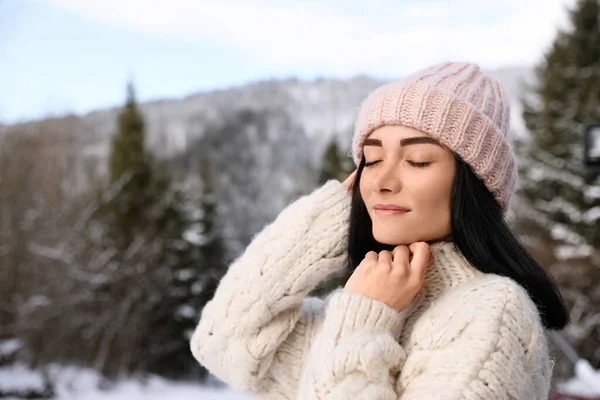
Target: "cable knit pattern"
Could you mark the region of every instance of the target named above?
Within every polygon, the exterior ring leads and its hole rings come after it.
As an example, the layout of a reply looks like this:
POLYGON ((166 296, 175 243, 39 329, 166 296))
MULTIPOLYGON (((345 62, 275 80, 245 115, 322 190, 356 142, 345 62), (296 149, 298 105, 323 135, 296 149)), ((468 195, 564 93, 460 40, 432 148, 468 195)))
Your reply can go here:
POLYGON ((290 205, 258 235, 221 281, 214 298, 207 304, 191 341, 191 350, 196 359, 218 377, 240 391, 255 394, 264 399, 330 400, 363 399, 367 400, 498 399, 543 400, 548 398, 552 365, 548 353, 545 334, 536 308, 524 289, 508 278, 483 274, 471 266, 450 242, 432 244, 435 261, 428 271, 423 288, 407 309, 399 312, 380 302, 339 289, 324 300, 304 296, 321 281, 347 264, 346 246, 350 197, 342 183, 331 181, 290 205))
POLYGON ((329 275, 344 268, 347 263, 346 247, 350 199, 340 182, 331 181, 310 195, 299 199, 283 211, 273 223, 258 234, 239 259, 235 261, 221 281, 213 299, 205 306, 200 322, 192 338, 191 349, 194 356, 216 376, 239 390, 248 392, 271 391, 284 393, 297 386, 308 338, 319 324, 316 320, 318 313, 309 311, 319 307, 315 300, 308 300, 307 311, 302 313, 303 300, 310 290, 329 275), (275 355, 276 350, 283 346, 281 354, 275 355))
POLYGON ((363 103, 357 120, 353 141, 353 160, 358 166, 363 154, 363 145, 365 140, 373 130, 385 125, 401 125, 422 131, 457 153, 478 174, 506 212, 517 181, 516 159, 508 138, 510 114, 510 104, 507 97, 498 81, 482 73, 478 65, 467 63, 443 63, 422 70, 400 81, 383 85, 371 93, 363 103))

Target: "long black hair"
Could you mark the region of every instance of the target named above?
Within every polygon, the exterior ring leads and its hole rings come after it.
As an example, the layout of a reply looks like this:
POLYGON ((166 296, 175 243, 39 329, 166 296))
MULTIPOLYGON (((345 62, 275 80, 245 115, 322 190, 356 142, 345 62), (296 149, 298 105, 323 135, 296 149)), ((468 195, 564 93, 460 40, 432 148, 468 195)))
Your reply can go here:
MULTIPOLYGON (((536 305, 544 326, 549 329, 563 329, 569 322, 569 315, 562 297, 554 281, 534 259, 526 249, 506 221, 500 205, 482 181, 473 171, 471 167, 455 154, 456 172, 453 182, 451 198, 451 233, 454 244, 472 266, 482 272, 504 276, 512 279, 523 287, 536 305)), ((376 241, 372 233, 372 222, 360 193, 359 184, 365 162, 364 157, 359 165, 353 190, 348 241, 349 263, 352 272, 360 263, 368 251, 392 250, 395 246, 382 244, 376 241)))

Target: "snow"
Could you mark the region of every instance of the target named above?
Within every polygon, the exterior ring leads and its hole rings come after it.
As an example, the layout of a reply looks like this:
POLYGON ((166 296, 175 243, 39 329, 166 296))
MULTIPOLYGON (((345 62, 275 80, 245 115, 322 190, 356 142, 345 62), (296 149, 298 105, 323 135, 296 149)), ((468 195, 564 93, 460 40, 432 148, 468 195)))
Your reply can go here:
POLYGON ((169 399, 190 400, 250 400, 253 398, 225 389, 217 389, 203 388, 198 385, 188 384, 176 384, 160 380, 152 380, 145 386, 138 382, 134 381, 126 381, 111 389, 106 391, 102 391, 97 389, 93 390, 77 392, 66 392, 58 393, 57 400, 156 400, 165 400, 169 399))
POLYGON ((16 365, 9 368, 0 368, 0 391, 15 391, 29 388, 41 390, 44 388, 44 382, 41 374, 32 371, 21 365, 16 365))
POLYGON ((560 392, 566 395, 593 397, 600 396, 600 371, 593 370, 589 363, 584 360, 579 360, 575 366, 575 377, 565 382, 558 385, 560 392))
POLYGON ((583 220, 588 223, 593 223, 597 221, 600 221, 600 206, 596 206, 587 210, 583 215, 583 220))
POLYGON ((592 200, 596 199, 600 199, 600 185, 590 185, 584 192, 587 199, 592 200))
POLYGON ((15 352, 20 349, 21 345, 21 342, 17 339, 12 339, 8 340, 0 341, 0 355, 5 354, 5 355, 14 353, 15 352))
POLYGON ((207 396, 200 399, 207 400, 247 400, 254 399, 256 398, 241 394, 228 390, 219 390, 203 389, 203 396, 207 396))
MULTIPOLYGON (((49 379, 55 384, 56 396, 54 400, 163 400, 171 399, 188 400, 256 400, 256 398, 248 395, 242 394, 226 388, 222 389, 209 387, 203 387, 198 384, 168 381, 159 377, 151 377, 145 384, 139 380, 133 379, 126 379, 113 384, 107 384, 99 374, 90 370, 73 367, 52 366, 47 369, 49 379), (99 386, 107 387, 101 390, 99 386)), ((44 385, 41 373, 33 371, 21 365, 16 365, 10 367, 0 368, 0 388, 7 390, 13 390, 29 388, 43 389, 44 385)))
POLYGON ((35 255, 47 258, 53 260, 69 264, 73 262, 72 256, 68 254, 65 254, 62 250, 53 248, 46 246, 41 245, 36 243, 30 242, 28 245, 28 251, 35 255))
MULTIPOLYGON (((185 383, 169 381, 158 377, 151 377, 146 383, 133 379, 122 380, 114 384, 110 384, 104 381, 99 374, 90 370, 73 367, 51 366, 47 371, 49 379, 55 383, 56 396, 55 400, 163 400, 171 399, 186 400, 258 400, 257 398, 225 388, 205 387, 192 383, 185 383)), ((576 396, 600 396, 600 371, 595 371, 583 360, 576 367, 576 377, 557 386, 560 392, 566 395, 576 396)), ((41 389, 45 386, 41 373, 32 371, 21 365, 0 368, 0 388, 5 390, 31 388, 41 389)))
POLYGON ((576 258, 581 258, 585 257, 590 256, 591 252, 591 248, 585 246, 575 245, 576 246, 570 245, 559 245, 555 247, 554 252, 557 258, 564 261, 576 258))
POLYGON ((579 379, 574 378, 564 383, 560 384, 559 388, 561 393, 565 395, 574 396, 583 396, 587 397, 600 396, 600 392, 592 389, 583 381, 579 379))

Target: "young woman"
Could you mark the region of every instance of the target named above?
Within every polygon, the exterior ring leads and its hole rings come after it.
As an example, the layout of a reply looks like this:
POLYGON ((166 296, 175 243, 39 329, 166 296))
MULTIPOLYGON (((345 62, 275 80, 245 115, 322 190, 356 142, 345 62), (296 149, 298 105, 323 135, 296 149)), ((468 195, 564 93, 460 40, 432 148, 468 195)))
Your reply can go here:
POLYGON ((504 218, 516 181, 515 157, 507 138, 509 127, 509 102, 498 82, 481 72, 477 64, 444 62, 376 90, 362 104, 353 139, 353 156, 358 168, 344 183, 331 181, 288 206, 275 221, 259 233, 222 280, 213 300, 207 305, 190 344, 194 357, 215 375, 236 389, 267 399, 404 399, 494 399, 547 400, 552 370, 544 329, 561 329, 569 322, 562 297, 547 274, 532 258, 511 231, 504 218), (346 284, 324 300, 305 297, 322 280, 348 266, 354 271, 346 284))

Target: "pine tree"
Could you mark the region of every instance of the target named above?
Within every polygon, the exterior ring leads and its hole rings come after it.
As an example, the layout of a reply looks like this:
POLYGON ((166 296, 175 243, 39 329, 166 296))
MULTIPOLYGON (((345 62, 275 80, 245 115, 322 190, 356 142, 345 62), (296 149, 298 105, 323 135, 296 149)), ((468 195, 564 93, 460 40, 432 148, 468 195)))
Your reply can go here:
POLYGON ((118 131, 114 137, 112 143, 109 165, 110 169, 110 182, 118 181, 121 177, 127 173, 145 174, 147 178, 148 172, 147 153, 145 147, 145 122, 138 108, 133 84, 130 82, 127 86, 127 95, 126 102, 118 117, 117 127, 118 131))
MULTIPOLYGON (((332 178, 343 182, 347 177, 355 168, 352 159, 346 156, 347 152, 344 152, 340 147, 337 137, 335 135, 327 146, 323 154, 320 174, 318 182, 320 186, 332 178)), ((350 270, 345 269, 335 274, 319 284, 309 295, 323 297, 332 291, 345 284, 351 274, 350 270)))
POLYGON ((90 248, 86 249, 85 256, 93 258, 83 262, 91 265, 102 266, 101 278, 90 284, 89 292, 93 293, 88 312, 90 321, 104 321, 103 329, 96 329, 90 340, 90 353, 82 356, 83 362, 90 363, 101 372, 110 377, 114 377, 124 374, 147 371, 154 362, 168 352, 161 334, 153 331, 157 320, 169 323, 164 317, 169 303, 168 283, 170 283, 172 260, 178 258, 174 251, 182 236, 182 230, 186 228, 186 217, 180 207, 184 194, 175 188, 165 170, 151 155, 145 147, 145 125, 143 116, 137 106, 133 85, 129 84, 127 90, 127 101, 118 116, 117 131, 112 141, 108 167, 109 173, 108 185, 99 195, 98 205, 89 222, 90 248))
POLYGON ((523 115, 527 128, 532 132, 532 141, 524 150, 528 152, 523 158, 523 167, 521 171, 523 177, 522 194, 528 199, 535 210, 540 212, 552 223, 567 227, 593 246, 600 245, 600 225, 596 223, 598 209, 594 212, 594 207, 600 207, 600 196, 589 195, 592 185, 599 185, 598 181, 586 176, 583 166, 583 128, 585 124, 600 121, 600 8, 598 0, 580 0, 571 14, 572 30, 560 33, 537 70, 538 83, 534 100, 525 101, 523 115))
POLYGON ((142 321, 124 342, 134 344, 127 352, 116 353, 123 343, 113 343, 109 355, 102 358, 109 367, 104 370, 109 375, 114 374, 115 363, 119 373, 135 371, 156 373, 171 378, 199 379, 207 373, 190 354, 189 341, 206 302, 212 298, 217 285, 225 270, 225 247, 219 232, 216 205, 208 166, 204 165, 200 172, 201 182, 201 198, 195 199, 189 187, 177 185, 165 173, 166 167, 160 165, 145 148, 145 123, 136 103, 133 87, 130 83, 126 103, 118 118, 118 131, 113 140, 110 157, 110 184, 98 216, 109 227, 103 234, 103 246, 114 251, 111 260, 117 272, 96 290, 96 295, 112 296, 115 303, 127 302, 130 292, 136 292, 136 319, 142 321))
POLYGON ((520 179, 517 218, 520 229, 530 241, 533 253, 556 277, 568 303, 578 305, 580 312, 575 316, 570 332, 578 331, 570 338, 578 344, 582 355, 600 366, 600 353, 593 354, 592 349, 600 347, 600 324, 590 324, 600 304, 600 237, 600 180, 587 175, 583 167, 583 129, 586 123, 600 122, 600 4, 598 0, 579 0, 570 14, 571 28, 560 32, 536 70, 537 80, 534 90, 523 99, 525 125, 531 133, 531 139, 517 147, 520 161, 520 179))
POLYGON ((206 162, 200 171, 201 185, 201 193, 198 205, 188 196, 179 195, 179 215, 172 219, 174 231, 180 233, 180 237, 175 238, 171 243, 166 261, 171 275, 161 309, 162 317, 156 319, 152 332, 161 336, 161 350, 149 366, 149 371, 173 378, 203 379, 208 372, 190 355, 189 342, 205 305, 213 296, 219 282, 226 270, 226 249, 217 222, 217 209, 212 186, 210 170, 206 162))
POLYGON ((169 178, 159 173, 151 154, 145 149, 145 133, 146 129, 143 116, 138 108, 133 84, 129 83, 127 87, 127 98, 124 107, 119 114, 117 124, 118 130, 112 141, 109 162, 109 190, 105 194, 106 200, 102 211, 112 215, 117 229, 121 231, 125 246, 129 244, 133 238, 134 231, 145 225, 156 223, 151 205, 166 192, 169 185, 169 178))
MULTIPOLYGON (((204 163, 200 171, 202 186, 201 209, 202 213, 199 222, 199 227, 201 230, 202 239, 199 244, 200 256, 201 264, 199 269, 198 278, 194 283, 191 291, 194 296, 194 308, 196 313, 196 317, 192 322, 194 328, 204 306, 214 295, 218 283, 226 271, 227 264, 226 255, 226 247, 217 222, 218 218, 218 211, 216 198, 212 181, 212 175, 210 167, 208 163, 204 163)), ((188 329, 186 334, 191 333, 192 329, 188 329)))
MULTIPOLYGON (((185 335, 186 351, 189 347, 188 343, 195 328, 200 318, 205 305, 212 299, 219 283, 227 270, 228 263, 226 246, 220 230, 220 226, 217 222, 218 218, 218 208, 211 177, 212 176, 209 165, 205 163, 200 172, 202 187, 201 209, 202 213, 199 223, 202 239, 199 243, 199 260, 196 264, 196 272, 189 290, 190 296, 189 301, 185 306, 191 313, 187 314, 179 312, 185 317, 183 334, 185 335)), ((207 371, 200 366, 200 377, 206 376, 207 371)), ((199 366, 195 360, 194 365, 199 366)))
POLYGON ((319 184, 322 184, 331 179, 336 179, 342 181, 351 173, 354 168, 353 162, 341 149, 336 136, 334 136, 327 146, 323 154, 321 169, 319 176, 319 184))

